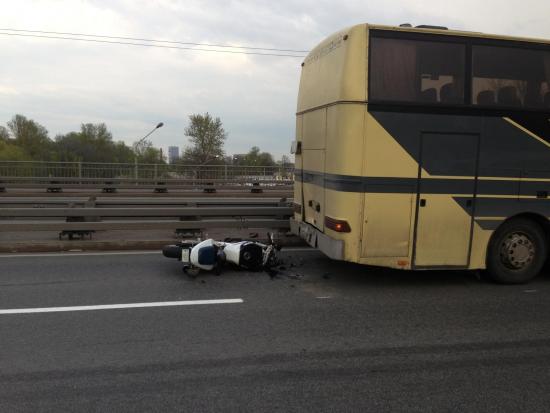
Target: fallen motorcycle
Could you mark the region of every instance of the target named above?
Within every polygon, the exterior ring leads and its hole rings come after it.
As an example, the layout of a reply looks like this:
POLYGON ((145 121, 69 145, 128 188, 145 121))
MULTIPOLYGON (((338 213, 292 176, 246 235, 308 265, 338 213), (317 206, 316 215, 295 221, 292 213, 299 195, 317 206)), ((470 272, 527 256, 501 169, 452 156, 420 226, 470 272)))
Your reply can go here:
POLYGON ((182 241, 176 244, 170 245, 166 245, 163 249, 163 254, 165 257, 177 259, 183 263, 183 271, 191 277, 195 277, 199 274, 200 270, 213 271, 217 274, 220 274, 224 265, 230 264, 239 268, 254 271, 260 271, 264 270, 268 271, 278 263, 277 252, 281 249, 273 241, 273 236, 269 232, 267 244, 249 240, 233 242, 223 241, 216 241, 212 239, 208 239, 201 241, 182 241))

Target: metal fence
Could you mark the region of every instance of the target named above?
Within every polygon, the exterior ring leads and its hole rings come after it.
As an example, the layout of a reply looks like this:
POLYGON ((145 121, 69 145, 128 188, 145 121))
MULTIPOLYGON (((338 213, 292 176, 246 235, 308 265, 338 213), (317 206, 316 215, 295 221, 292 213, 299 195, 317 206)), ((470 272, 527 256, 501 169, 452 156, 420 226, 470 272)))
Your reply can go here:
POLYGON ((90 233, 99 230, 173 230, 180 231, 229 228, 268 228, 282 230, 289 230, 289 218, 293 213, 292 205, 287 201, 221 200, 201 201, 174 204, 166 203, 161 204, 151 199, 126 200, 122 203, 111 200, 93 200, 61 206, 49 202, 37 208, 35 203, 28 200, 10 199, 0 199, 0 233, 14 231, 57 231, 90 233))
POLYGON ((36 177, 45 178, 49 177, 64 178, 104 178, 167 179, 248 179, 253 180, 272 179, 293 179, 293 167, 288 165, 278 166, 245 166, 223 165, 193 165, 118 163, 61 162, 9 161, 1 161, 0 166, 0 177, 36 177))

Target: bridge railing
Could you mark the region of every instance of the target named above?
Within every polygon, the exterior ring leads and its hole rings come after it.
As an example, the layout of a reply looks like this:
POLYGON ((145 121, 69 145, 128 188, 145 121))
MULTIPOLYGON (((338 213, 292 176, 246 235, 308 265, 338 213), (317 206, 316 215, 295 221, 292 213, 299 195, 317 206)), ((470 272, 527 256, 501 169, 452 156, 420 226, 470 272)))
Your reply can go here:
POLYGON ((124 230, 169 229, 178 231, 199 230, 211 228, 269 228, 283 230, 289 229, 289 217, 294 213, 291 204, 287 201, 227 201, 223 200, 188 203, 184 206, 178 205, 160 205, 148 200, 146 205, 142 199, 137 205, 118 205, 113 201, 109 204, 99 204, 94 200, 87 201, 82 204, 73 204, 69 206, 45 205, 39 208, 33 206, 9 205, 3 200, 0 210, 0 232, 21 231, 47 231, 92 232, 99 230, 124 230))
POLYGON ((158 164, 126 163, 62 162, 10 161, 0 161, 0 177, 33 177, 98 178, 171 179, 252 179, 256 180, 269 179, 293 179, 293 169, 290 165, 270 166, 204 165, 158 164))

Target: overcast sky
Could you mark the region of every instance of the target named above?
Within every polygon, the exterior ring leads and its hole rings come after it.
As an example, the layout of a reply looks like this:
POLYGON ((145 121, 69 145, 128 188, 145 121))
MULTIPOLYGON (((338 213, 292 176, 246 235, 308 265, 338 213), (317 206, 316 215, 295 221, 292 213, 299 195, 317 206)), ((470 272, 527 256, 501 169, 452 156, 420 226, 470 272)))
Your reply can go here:
MULTIPOLYGON (((4 124, 17 112, 44 124, 52 136, 79 129, 81 123, 105 122, 116 139, 130 144, 144 135, 161 120, 166 125, 152 136, 155 145, 165 148, 170 145, 184 146, 188 143, 183 133, 190 114, 208 112, 221 119, 228 134, 226 153, 245 153, 253 144, 279 157, 288 151, 294 135, 294 117, 301 59, 289 57, 256 56, 88 43, 72 41, 26 38, 0 35, 0 124, 4 124)), ((459 29, 533 37, 550 38, 550 9, 547 0, 468 0, 443 2, 439 0, 390 0, 334 1, 312 0, 289 1, 127 0, 1 0, 0 28, 54 31, 286 49, 309 50, 326 36, 347 26, 364 22, 396 25, 402 23, 443 25, 459 29)))

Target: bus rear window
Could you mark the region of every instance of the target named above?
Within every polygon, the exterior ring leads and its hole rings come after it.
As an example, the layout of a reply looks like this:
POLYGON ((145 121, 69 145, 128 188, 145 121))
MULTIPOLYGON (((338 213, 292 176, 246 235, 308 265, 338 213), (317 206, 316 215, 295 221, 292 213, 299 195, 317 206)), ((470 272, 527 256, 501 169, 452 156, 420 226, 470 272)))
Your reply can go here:
POLYGON ((498 107, 538 109, 543 108, 550 108, 550 52, 542 50, 534 50, 505 47, 483 46, 475 46, 472 48, 473 64, 472 99, 474 105, 498 107))
POLYGON ((436 42, 383 38, 372 37, 371 41, 370 99, 376 101, 403 102, 430 104, 464 104, 465 52, 465 45, 456 43, 436 42))

